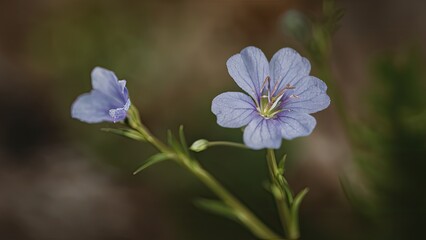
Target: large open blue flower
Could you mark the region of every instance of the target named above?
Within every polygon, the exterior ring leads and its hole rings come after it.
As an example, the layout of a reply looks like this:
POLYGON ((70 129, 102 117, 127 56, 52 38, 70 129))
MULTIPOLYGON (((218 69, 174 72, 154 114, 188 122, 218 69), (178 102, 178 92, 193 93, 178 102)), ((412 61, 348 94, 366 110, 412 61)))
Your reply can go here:
POLYGON ((100 67, 95 67, 91 73, 93 90, 89 93, 86 93, 79 96, 72 105, 71 112, 72 117, 88 123, 96 123, 105 121, 110 122, 117 122, 125 119, 131 103, 129 98, 125 80, 119 80, 113 72, 100 67))
POLYGON ((309 114, 320 111, 328 107, 330 103, 330 98, 326 93, 327 87, 325 83, 319 79, 309 75, 311 67, 309 61, 301 56, 294 50, 290 48, 284 48, 278 51, 269 63, 262 51, 255 47, 247 47, 227 61, 228 72, 240 88, 244 90, 248 95, 238 92, 226 92, 219 95, 212 101, 212 111, 217 117, 217 122, 221 127, 236 128, 244 127, 244 144, 253 149, 272 148, 276 149, 280 147, 282 139, 291 139, 311 134, 316 124, 316 119, 309 114))

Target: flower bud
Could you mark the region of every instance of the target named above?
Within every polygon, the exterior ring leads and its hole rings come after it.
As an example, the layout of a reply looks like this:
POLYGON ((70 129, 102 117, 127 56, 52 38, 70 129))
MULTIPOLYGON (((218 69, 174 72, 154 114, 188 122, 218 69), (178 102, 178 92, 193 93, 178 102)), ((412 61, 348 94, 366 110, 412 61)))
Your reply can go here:
POLYGON ((200 139, 196 141, 190 146, 190 150, 191 150, 195 152, 200 152, 208 148, 208 142, 209 144, 208 140, 204 139, 200 139))

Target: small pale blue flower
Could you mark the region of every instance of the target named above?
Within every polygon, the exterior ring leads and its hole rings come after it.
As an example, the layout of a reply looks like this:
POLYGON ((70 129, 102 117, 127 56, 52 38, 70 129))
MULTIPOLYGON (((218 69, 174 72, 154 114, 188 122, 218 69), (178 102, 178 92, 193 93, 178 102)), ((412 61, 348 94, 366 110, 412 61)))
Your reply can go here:
POLYGON ((96 123, 105 121, 108 122, 117 122, 125 119, 131 103, 129 98, 125 80, 119 80, 113 72, 100 67, 95 67, 92 71, 91 75, 92 81, 92 86, 93 90, 89 93, 82 94, 72 103, 71 112, 72 117, 88 123, 96 123))
POLYGON ((290 48, 284 48, 278 51, 269 63, 262 51, 255 47, 247 47, 237 54, 228 59, 227 64, 228 71, 238 86, 244 90, 248 95, 238 92, 226 92, 219 95, 212 101, 212 111, 217 117, 217 122, 221 127, 236 128, 244 127, 244 142, 249 148, 256 149, 271 148, 276 149, 280 147, 283 138, 288 140, 311 134, 316 124, 316 120, 310 114, 320 111, 328 107, 330 103, 330 98, 326 93, 327 87, 325 83, 319 79, 309 75, 311 67, 309 61, 290 48))

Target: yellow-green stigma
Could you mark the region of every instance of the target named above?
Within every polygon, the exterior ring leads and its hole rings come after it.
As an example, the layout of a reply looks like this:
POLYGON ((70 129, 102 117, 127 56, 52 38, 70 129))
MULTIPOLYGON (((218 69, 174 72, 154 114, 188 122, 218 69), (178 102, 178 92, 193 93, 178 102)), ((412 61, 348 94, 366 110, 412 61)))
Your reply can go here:
POLYGON ((263 95, 260 100, 260 106, 257 108, 261 116, 262 116, 267 119, 273 118, 276 114, 282 111, 283 110, 278 108, 279 104, 270 104, 273 102, 270 102, 267 95, 263 95), (274 107, 272 106, 275 105, 274 107))

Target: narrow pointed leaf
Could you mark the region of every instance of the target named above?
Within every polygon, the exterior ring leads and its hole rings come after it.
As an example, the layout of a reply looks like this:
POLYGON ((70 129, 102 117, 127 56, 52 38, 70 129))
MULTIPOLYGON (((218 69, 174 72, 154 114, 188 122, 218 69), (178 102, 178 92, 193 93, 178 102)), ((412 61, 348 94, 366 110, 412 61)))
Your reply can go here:
POLYGON ((236 212, 231 208, 224 203, 220 201, 216 200, 204 199, 198 199, 194 201, 195 206, 196 206, 211 213, 226 217, 233 220, 238 220, 238 218, 236 212))
POLYGON ((285 170, 285 163, 287 155, 288 154, 284 154, 280 161, 279 160, 278 167, 280 174, 284 174, 285 170))
POLYGON ((152 156, 147 160, 146 160, 144 164, 137 169, 133 174, 135 175, 140 172, 149 167, 157 163, 161 162, 165 160, 173 158, 169 154, 159 153, 152 156))
POLYGON ((139 141, 146 141, 146 139, 140 133, 135 130, 126 128, 103 128, 100 130, 107 132, 115 134, 121 136, 125 137, 139 141))
POLYGON ((305 188, 295 196, 293 203, 291 206, 291 212, 293 216, 298 216, 298 211, 301 203, 304 197, 305 197, 309 190, 308 188, 305 188))
POLYGON ((285 194, 288 202, 290 205, 293 204, 294 199, 293 198, 293 194, 291 190, 288 185, 284 185, 283 188, 285 194))
POLYGON ((179 130, 179 132, 180 142, 183 150, 186 155, 189 155, 189 151, 188 147, 184 133, 184 129, 183 125, 180 125, 179 130))
POLYGON ((167 138, 169 146, 171 146, 175 151, 180 152, 182 153, 183 151, 181 146, 180 145, 180 144, 172 133, 170 129, 167 132, 167 138))

